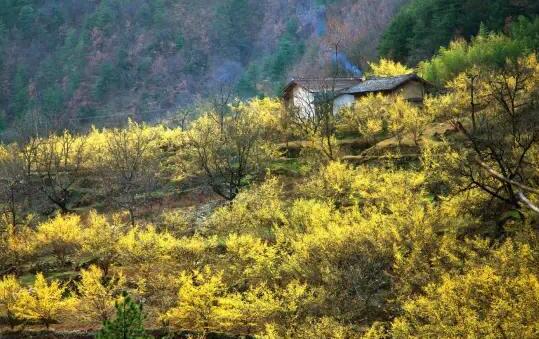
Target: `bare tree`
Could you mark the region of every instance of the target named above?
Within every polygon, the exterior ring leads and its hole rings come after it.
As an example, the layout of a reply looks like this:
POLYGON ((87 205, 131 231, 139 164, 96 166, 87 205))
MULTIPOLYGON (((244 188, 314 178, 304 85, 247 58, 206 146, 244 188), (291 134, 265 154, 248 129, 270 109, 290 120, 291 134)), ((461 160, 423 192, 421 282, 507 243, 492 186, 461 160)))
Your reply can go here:
POLYGON ((32 171, 36 169, 38 162, 41 148, 43 141, 42 139, 36 137, 32 137, 24 143, 23 143, 20 150, 23 162, 23 169, 25 173, 28 177, 32 174, 32 171))
POLYGON ((148 132, 144 127, 134 123, 130 123, 128 128, 112 130, 108 136, 107 149, 107 159, 102 167, 102 178, 108 194, 115 204, 129 212, 131 225, 135 226, 136 209, 147 202, 148 194, 156 188, 159 168, 159 151, 152 146, 156 140, 156 136, 148 132))
POLYGON ((491 168, 485 163, 478 159, 477 158, 477 163, 491 176, 499 181, 507 183, 519 189, 516 193, 518 199, 530 209, 535 212, 539 214, 539 207, 530 200, 523 192, 535 194, 539 194, 539 190, 521 183, 514 180, 509 179, 505 177, 491 168))
POLYGON ((288 113, 290 122, 304 137, 315 143, 315 147, 319 149, 329 160, 335 160, 337 153, 337 148, 334 137, 336 129, 337 117, 334 105, 334 100, 338 94, 335 77, 325 79, 314 79, 306 81, 306 86, 303 91, 298 92, 292 99, 294 104, 289 107, 288 113))
POLYGON ((265 167, 278 153, 270 135, 269 130, 263 123, 257 113, 247 107, 233 108, 230 115, 221 120, 218 113, 208 113, 195 122, 187 135, 185 146, 186 151, 181 162, 188 168, 195 172, 202 173, 207 179, 214 192, 228 200, 234 199, 240 188, 246 185, 246 179, 259 174, 265 167))
POLYGON ((178 125, 181 130, 186 130, 194 115, 194 111, 191 109, 187 108, 183 108, 178 110, 177 110, 173 118, 173 119, 178 125))
POLYGON ((474 75, 469 83, 470 109, 473 121, 471 130, 459 119, 453 121, 454 126, 465 138, 469 147, 463 150, 467 159, 466 163, 458 170, 469 182, 469 188, 477 187, 497 199, 514 208, 519 208, 522 202, 518 188, 515 183, 525 184, 531 177, 531 169, 527 161, 530 151, 536 147, 539 140, 539 121, 537 101, 539 90, 538 85, 539 75, 534 67, 523 60, 516 62, 508 62, 504 68, 500 70, 486 69, 474 75), (492 173, 499 173, 499 178, 493 177, 492 173))
POLYGON ((14 140, 20 144, 26 144, 30 140, 49 135, 53 131, 50 127, 51 123, 47 117, 39 111, 32 109, 25 114, 14 123, 13 129, 15 133, 14 140))
POLYGON ((231 114, 231 105, 236 101, 234 88, 232 84, 227 82, 220 82, 216 90, 211 94, 209 98, 210 110, 216 114, 212 115, 217 119, 220 126, 224 129, 224 121, 226 116, 231 114))
MULTIPOLYGON (((87 151, 85 142, 83 138, 78 138, 66 131, 58 135, 52 135, 42 141, 37 149, 36 169, 36 173, 41 182, 40 189, 45 195, 47 199, 61 209, 64 213, 70 211, 73 197, 73 191, 77 183, 81 181, 85 174, 85 170, 84 165, 87 158, 87 151)), ((31 156, 25 164, 30 165, 31 156)))
POLYGON ((4 211, 9 214, 11 225, 16 228, 19 216, 18 213, 20 206, 21 199, 25 197, 25 192, 28 185, 28 180, 29 178, 25 170, 24 160, 19 148, 16 144, 11 144, 4 149, 5 153, 0 155, 0 206, 4 207, 4 211))

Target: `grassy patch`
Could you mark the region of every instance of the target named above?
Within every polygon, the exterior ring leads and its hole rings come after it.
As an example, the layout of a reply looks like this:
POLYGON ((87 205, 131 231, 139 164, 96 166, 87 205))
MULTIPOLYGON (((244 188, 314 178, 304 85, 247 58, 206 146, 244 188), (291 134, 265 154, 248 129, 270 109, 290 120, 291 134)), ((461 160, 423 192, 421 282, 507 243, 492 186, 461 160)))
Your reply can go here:
POLYGON ((304 175, 309 171, 310 167, 307 163, 303 162, 299 159, 291 158, 281 159, 277 160, 270 164, 269 168, 272 174, 290 176, 300 176, 304 175))
MULTIPOLYGON (((44 272, 46 279, 50 281, 53 280, 57 280, 65 282, 76 278, 79 274, 79 272, 71 270, 67 270, 65 271, 44 272)), ((31 273, 27 273, 27 274, 20 276, 19 279, 22 285, 29 286, 33 285, 35 281, 36 275, 31 273)))

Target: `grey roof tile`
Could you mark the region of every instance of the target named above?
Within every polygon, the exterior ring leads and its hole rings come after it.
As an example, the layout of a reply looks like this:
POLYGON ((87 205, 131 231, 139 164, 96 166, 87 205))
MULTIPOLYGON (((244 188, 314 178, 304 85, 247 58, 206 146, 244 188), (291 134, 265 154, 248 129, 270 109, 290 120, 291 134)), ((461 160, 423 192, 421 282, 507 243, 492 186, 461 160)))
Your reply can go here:
POLYGON ((370 78, 360 83, 345 90, 344 93, 349 94, 357 94, 373 92, 389 91, 397 88, 408 81, 413 80, 421 80, 417 75, 412 73, 404 75, 387 77, 382 77, 370 78))
POLYGON ((293 85, 298 85, 312 92, 331 91, 339 92, 347 89, 362 82, 362 78, 336 78, 316 79, 312 79, 301 78, 297 79, 293 79, 285 89, 284 91, 291 89, 293 85))
POLYGON ((337 78, 315 79, 294 79, 287 85, 283 91, 285 97, 289 95, 289 91, 296 85, 300 86, 313 93, 326 92, 334 92, 339 95, 344 94, 357 94, 377 92, 390 91, 397 89, 400 86, 411 80, 419 81, 427 85, 431 85, 414 73, 396 76, 380 77, 373 77, 365 79, 359 78, 337 78))

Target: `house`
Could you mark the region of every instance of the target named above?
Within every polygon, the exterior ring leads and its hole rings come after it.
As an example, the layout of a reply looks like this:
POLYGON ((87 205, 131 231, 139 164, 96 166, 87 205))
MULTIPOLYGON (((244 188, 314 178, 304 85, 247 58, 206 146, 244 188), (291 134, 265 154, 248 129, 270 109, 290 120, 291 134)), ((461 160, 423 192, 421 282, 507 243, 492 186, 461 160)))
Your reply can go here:
POLYGON ((327 99, 332 100, 334 113, 338 113, 341 108, 352 106, 360 97, 370 94, 402 95, 407 100, 414 102, 421 103, 426 93, 431 86, 428 82, 423 79, 415 73, 403 75, 386 77, 356 78, 338 78, 316 79, 297 79, 293 80, 287 85, 283 91, 283 99, 288 107, 298 107, 302 113, 307 114, 315 110, 317 99, 327 99))
POLYGON ((362 78, 330 78, 320 79, 313 78, 309 79, 293 79, 284 89, 282 93, 283 100, 284 100, 287 107, 297 107, 303 115, 311 115, 314 111, 316 101, 321 99, 321 97, 328 97, 332 100, 337 100, 336 96, 341 94, 347 89, 358 85, 362 82, 362 78))

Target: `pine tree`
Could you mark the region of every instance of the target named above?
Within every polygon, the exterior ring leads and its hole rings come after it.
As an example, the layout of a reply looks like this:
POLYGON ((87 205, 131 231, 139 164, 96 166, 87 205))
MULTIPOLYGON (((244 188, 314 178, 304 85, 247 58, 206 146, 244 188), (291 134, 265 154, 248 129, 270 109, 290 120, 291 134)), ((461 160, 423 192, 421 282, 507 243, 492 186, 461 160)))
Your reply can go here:
POLYGON ((24 5, 20 10, 18 17, 18 28, 22 31, 24 38, 30 38, 33 32, 35 20, 37 15, 35 9, 30 5, 24 5))
POLYGON ((484 38, 488 36, 489 32, 487 26, 483 23, 485 22, 481 22, 480 25, 478 35, 479 37, 483 37, 484 38))
POLYGON ((142 312, 142 306, 133 301, 128 294, 124 292, 124 298, 122 302, 116 304, 116 318, 111 321, 103 321, 103 328, 97 333, 96 338, 99 339, 139 339, 152 338, 146 334, 143 324, 144 318, 142 312))

